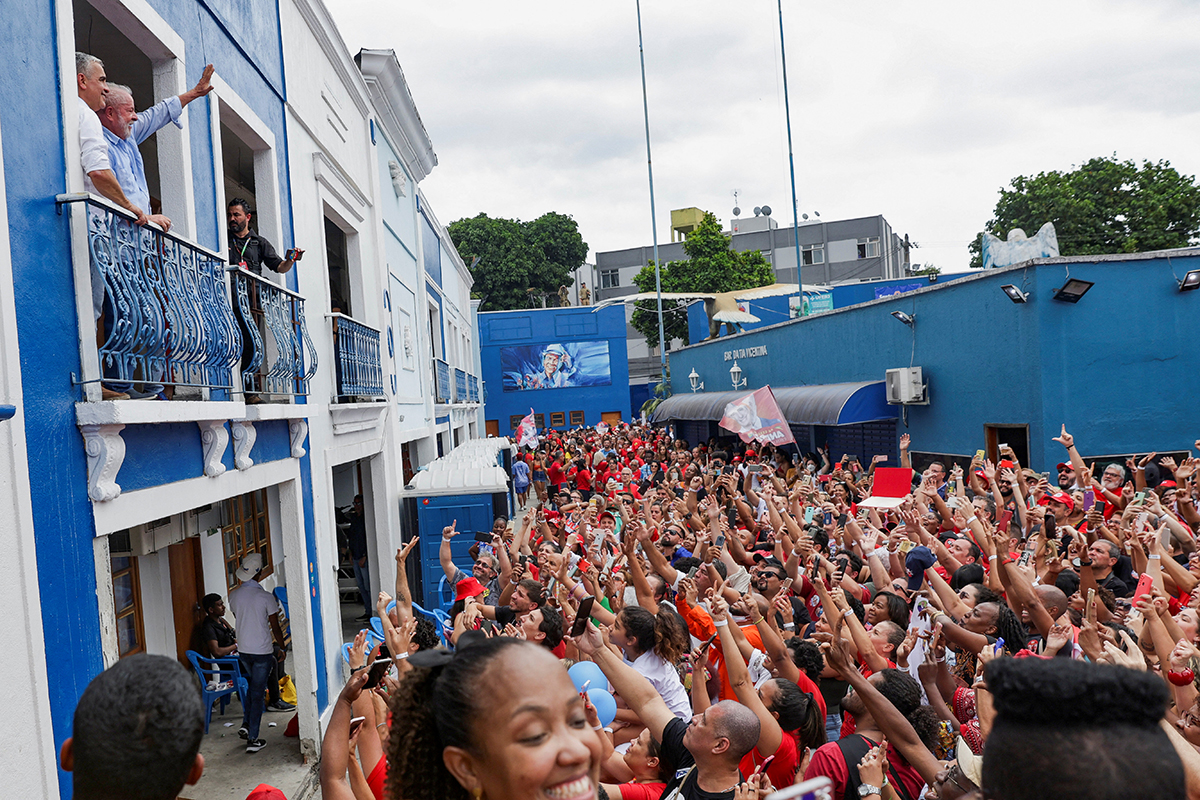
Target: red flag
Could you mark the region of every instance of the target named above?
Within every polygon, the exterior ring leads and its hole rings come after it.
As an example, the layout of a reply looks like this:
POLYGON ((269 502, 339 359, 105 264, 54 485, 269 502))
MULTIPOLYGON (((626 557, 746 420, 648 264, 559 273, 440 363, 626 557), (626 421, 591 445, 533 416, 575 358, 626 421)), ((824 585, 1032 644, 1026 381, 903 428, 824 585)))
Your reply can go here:
POLYGON ((769 386, 765 386, 727 405, 722 418, 719 423, 720 427, 735 433, 745 442, 754 441, 779 445, 795 442, 787 421, 780 410, 769 386))

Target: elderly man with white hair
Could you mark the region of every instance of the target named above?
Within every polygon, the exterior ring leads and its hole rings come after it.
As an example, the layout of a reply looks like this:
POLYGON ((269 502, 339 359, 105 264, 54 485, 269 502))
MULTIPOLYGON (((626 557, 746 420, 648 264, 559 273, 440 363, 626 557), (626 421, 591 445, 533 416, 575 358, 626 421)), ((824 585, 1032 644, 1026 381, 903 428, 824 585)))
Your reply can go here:
MULTIPOLYGON (((214 69, 211 64, 206 66, 200 79, 194 88, 178 96, 170 97, 141 112, 136 112, 130 87, 113 83, 109 84, 104 106, 97 111, 108 146, 108 158, 111 169, 123 193, 133 205, 148 212, 151 202, 139 145, 169 122, 181 127, 180 119, 184 107, 194 100, 206 95, 213 89, 210 82, 214 69)), ((172 225, 170 219, 161 214, 149 215, 149 220, 168 231, 172 225)))

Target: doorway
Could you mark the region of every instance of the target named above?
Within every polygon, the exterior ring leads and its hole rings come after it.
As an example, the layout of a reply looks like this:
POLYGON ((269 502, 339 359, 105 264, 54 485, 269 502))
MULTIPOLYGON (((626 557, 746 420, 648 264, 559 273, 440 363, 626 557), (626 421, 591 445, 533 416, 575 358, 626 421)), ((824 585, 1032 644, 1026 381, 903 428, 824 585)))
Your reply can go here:
POLYGON ((999 452, 1001 445, 1006 445, 1012 449, 1021 466, 1031 468, 1029 457, 1028 425, 997 425, 985 424, 985 448, 989 459, 994 463, 998 463, 1000 459, 999 452))
POLYGON ((499 429, 498 420, 485 420, 485 432, 487 437, 499 437, 499 429))
POLYGON ((608 412, 602 412, 601 417, 601 421, 611 427, 613 426, 620 425, 622 421, 622 414, 618 411, 612 411, 608 412))
POLYGON ((186 655, 186 650, 206 651, 200 646, 199 631, 205 615, 201 602, 204 583, 199 537, 190 537, 168 547, 167 551, 172 588, 171 592, 177 657, 185 666, 189 664, 186 655))

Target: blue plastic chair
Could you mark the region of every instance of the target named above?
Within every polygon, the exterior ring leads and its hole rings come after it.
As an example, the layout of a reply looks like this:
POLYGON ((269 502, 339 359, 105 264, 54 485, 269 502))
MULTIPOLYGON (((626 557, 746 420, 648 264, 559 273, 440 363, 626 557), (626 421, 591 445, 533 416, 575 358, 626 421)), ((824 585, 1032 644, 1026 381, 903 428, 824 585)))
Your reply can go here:
POLYGON ((288 602, 287 592, 285 587, 278 586, 274 588, 273 593, 282 607, 285 615, 290 623, 290 612, 288 602))
POLYGON ((414 612, 418 613, 430 619, 433 623, 440 640, 445 647, 449 648, 450 644, 447 630, 448 626, 452 628, 449 615, 440 609, 426 610, 418 604, 414 602, 413 607, 414 612))
POLYGON ((203 701, 205 705, 205 733, 207 734, 211 718, 213 703, 220 701, 219 714, 224 714, 230 696, 236 693, 243 707, 247 707, 248 679, 241 674, 239 660, 235 657, 210 658, 202 655, 195 651, 187 650, 186 656, 199 677, 203 701), (209 688, 209 682, 215 678, 220 683, 228 682, 232 676, 232 685, 215 690, 209 688))
POLYGON ((447 600, 446 592, 448 581, 444 573, 438 586, 438 598, 443 612, 448 612, 454 603, 455 588, 452 583, 449 586, 449 599, 447 600))

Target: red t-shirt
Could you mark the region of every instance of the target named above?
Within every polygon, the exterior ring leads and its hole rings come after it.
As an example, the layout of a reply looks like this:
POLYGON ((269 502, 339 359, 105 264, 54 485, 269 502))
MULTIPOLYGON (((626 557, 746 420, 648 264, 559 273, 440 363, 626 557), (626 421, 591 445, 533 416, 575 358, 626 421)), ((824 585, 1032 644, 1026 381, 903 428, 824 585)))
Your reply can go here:
MULTIPOLYGON (((785 731, 782 736, 781 742, 774 754, 775 758, 768 767, 766 771, 774 787, 778 790, 793 785, 800 765, 799 750, 796 740, 792 734, 785 731)), ((766 759, 756 747, 744 756, 739 765, 743 779, 747 779, 762 762, 766 759)))
MULTIPOLYGON (((849 769, 837 743, 831 742, 820 747, 814 752, 804 775, 805 780, 823 776, 829 777, 834 784, 832 796, 836 798, 844 798, 849 777, 849 769)), ((919 797, 925 782, 915 768, 914 769, 889 742, 888 749, 888 762, 891 770, 900 778, 911 797, 919 797)))
POLYGON ((618 785, 619 786, 621 800, 659 800, 666 787, 666 783, 651 783, 639 784, 631 782, 618 785))
POLYGON ((561 466, 556 459, 547 468, 547 472, 548 482, 552 485, 556 486, 560 484, 565 480, 565 476, 562 470, 561 466))
POLYGON ((383 800, 383 796, 387 771, 387 766, 386 757, 381 757, 367 778, 368 784, 376 800, 383 800))
POLYGON ((581 469, 574 472, 577 488, 582 491, 590 491, 592 487, 591 480, 591 474, 589 470, 585 469, 581 469))

